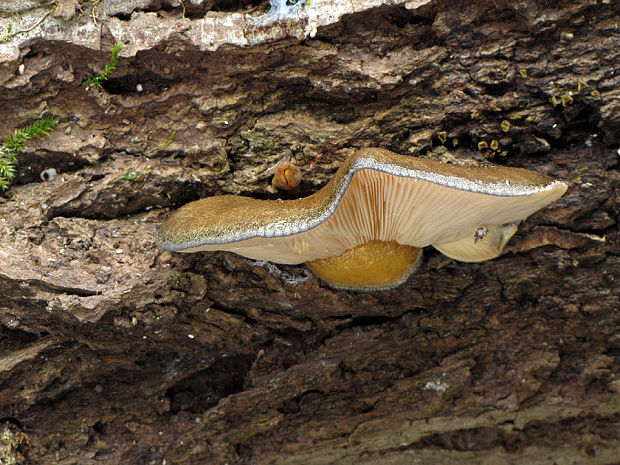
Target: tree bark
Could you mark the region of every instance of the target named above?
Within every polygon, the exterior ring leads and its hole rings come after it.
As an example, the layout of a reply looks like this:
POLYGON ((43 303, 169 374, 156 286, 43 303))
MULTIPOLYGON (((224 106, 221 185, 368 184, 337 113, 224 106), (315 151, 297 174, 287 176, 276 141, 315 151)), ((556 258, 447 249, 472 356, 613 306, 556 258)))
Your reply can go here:
POLYGON ((478 1, 314 0, 293 17, 268 15, 266 2, 151 0, 77 2, 61 0, 54 5, 26 8, 36 2, 0 2, 0 87, 0 135, 6 135, 48 114, 60 118, 50 136, 26 142, 12 186, 0 198, 0 464, 165 464, 566 463, 617 464, 620 456, 620 363, 618 205, 620 111, 618 10, 615 2, 478 1), (200 197, 229 193, 265 198, 297 198, 319 190, 348 155, 369 145, 458 164, 495 163, 532 169, 569 182, 569 190, 561 199, 524 221, 500 258, 477 264, 458 263, 427 249, 420 270, 403 285, 389 291, 363 292, 333 290, 303 267, 256 262, 230 253, 174 254, 155 247, 154 232, 171 210, 200 197), (289 157, 303 172, 298 188, 274 193, 270 183, 276 164, 289 157), (118 42, 125 44, 101 88, 85 86, 88 78, 101 72, 118 42), (59 176, 43 181, 41 172, 52 167, 59 176))

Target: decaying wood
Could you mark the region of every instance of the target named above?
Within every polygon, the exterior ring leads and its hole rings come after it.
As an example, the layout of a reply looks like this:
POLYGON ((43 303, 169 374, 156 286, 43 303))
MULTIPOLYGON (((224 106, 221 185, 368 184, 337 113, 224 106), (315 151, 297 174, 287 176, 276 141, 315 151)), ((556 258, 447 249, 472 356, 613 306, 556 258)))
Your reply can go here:
MULTIPOLYGON (((618 14, 615 2, 482 1, 476 2, 422 1, 313 1, 301 19, 257 26, 244 13, 264 14, 267 3, 217 1, 104 0, 93 2, 64 2, 34 30, 6 38, 0 46, 0 136, 48 114, 60 117, 51 136, 26 143, 14 184, 0 199, 0 463, 78 464, 223 463, 271 464, 451 463, 617 463, 620 446, 620 364, 618 206, 620 104, 618 14), (566 196, 524 222, 501 258, 478 264, 457 263, 427 249, 420 270, 406 284, 388 292, 339 292, 324 286, 302 266, 277 266, 225 253, 182 255, 156 249, 153 234, 171 209, 208 194, 239 193, 260 198, 295 198, 318 190, 353 149, 369 146, 457 163, 491 162, 533 169, 570 182, 566 196), (275 165, 290 157, 304 174, 297 189, 273 193, 270 185, 275 165), (114 42, 125 41, 118 65, 100 90, 85 87, 86 78, 102 70, 114 42), (52 181, 41 181, 40 172, 52 167, 60 174, 52 181)), ((0 30, 24 31, 49 12, 45 7, 14 12, 35 2, 0 2, 0 30)))

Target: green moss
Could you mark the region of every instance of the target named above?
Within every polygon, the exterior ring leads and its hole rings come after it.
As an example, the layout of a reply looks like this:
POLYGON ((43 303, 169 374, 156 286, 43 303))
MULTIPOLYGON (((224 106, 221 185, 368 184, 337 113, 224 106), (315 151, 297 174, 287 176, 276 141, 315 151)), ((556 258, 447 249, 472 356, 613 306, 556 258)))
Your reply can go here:
POLYGON ((122 177, 122 179, 130 181, 137 181, 142 175, 141 173, 131 172, 130 173, 129 168, 126 168, 122 177))
POLYGON ((24 128, 16 131, 12 134, 5 136, 4 142, 0 147, 0 190, 6 190, 15 175, 15 167, 19 154, 24 148, 24 142, 29 139, 41 137, 46 135, 55 127, 58 122, 58 117, 43 118, 24 128))
POLYGON ((162 149, 166 148, 171 145, 173 141, 176 134, 176 130, 173 130, 170 135, 166 142, 152 149, 148 152, 150 154, 162 149))
POLYGON ((174 282, 172 286, 173 288, 177 288, 178 289, 182 288, 181 273, 179 272, 173 272, 172 274, 172 278, 174 282))
POLYGON ((107 75, 115 69, 118 64, 118 55, 121 50, 125 44, 122 42, 118 42, 120 43, 115 44, 110 54, 109 59, 104 68, 100 73, 92 76, 87 79, 86 84, 86 88, 88 89, 93 86, 99 88, 102 86, 102 82, 108 79, 107 75))

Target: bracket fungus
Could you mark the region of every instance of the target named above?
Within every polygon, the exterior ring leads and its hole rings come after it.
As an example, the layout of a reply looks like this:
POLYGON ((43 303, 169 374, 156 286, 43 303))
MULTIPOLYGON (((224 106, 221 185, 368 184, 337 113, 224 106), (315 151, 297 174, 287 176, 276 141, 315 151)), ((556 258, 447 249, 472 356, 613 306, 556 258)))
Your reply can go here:
POLYGON ((447 256, 460 261, 477 262, 497 257, 516 230, 520 221, 563 195, 567 188, 567 184, 529 170, 499 166, 485 167, 464 167, 396 154, 383 149, 369 148, 360 150, 347 159, 326 186, 308 197, 292 200, 263 200, 231 195, 210 197, 189 203, 172 214, 157 233, 157 244, 167 250, 186 252, 226 250, 249 258, 285 264, 305 263, 316 274, 334 287, 348 289, 387 289, 403 283, 415 268, 423 247, 431 245, 447 256))

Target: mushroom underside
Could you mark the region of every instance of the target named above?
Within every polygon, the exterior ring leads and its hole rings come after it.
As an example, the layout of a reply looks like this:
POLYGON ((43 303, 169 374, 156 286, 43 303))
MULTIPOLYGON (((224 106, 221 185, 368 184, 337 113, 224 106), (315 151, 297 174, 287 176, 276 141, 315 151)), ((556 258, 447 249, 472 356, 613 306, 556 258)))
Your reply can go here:
MULTIPOLYGON (((337 256, 348 250, 371 241, 395 242, 399 244, 421 248, 431 245, 452 258, 470 262, 486 260, 497 256, 514 233, 518 222, 549 203, 549 192, 542 190, 528 196, 498 196, 475 192, 469 192, 437 185, 427 181, 401 177, 366 169, 356 172, 335 211, 326 221, 311 229, 294 234, 275 237, 258 237, 222 244, 205 244, 180 250, 186 252, 226 250, 254 259, 286 264, 295 264, 337 256)), ((248 204, 243 209, 260 211, 264 202, 279 202, 266 200, 244 199, 248 204)), ((217 213, 218 208, 207 206, 222 197, 213 197, 197 201, 206 203, 200 208, 217 213)), ((284 222, 283 229, 299 227, 294 219, 290 223, 284 222)), ((240 213, 228 211, 235 215, 240 213)))

